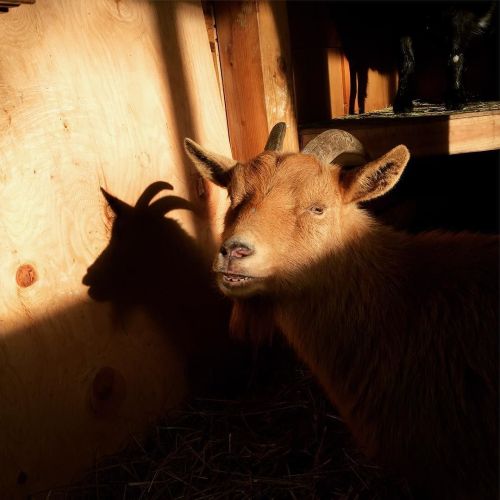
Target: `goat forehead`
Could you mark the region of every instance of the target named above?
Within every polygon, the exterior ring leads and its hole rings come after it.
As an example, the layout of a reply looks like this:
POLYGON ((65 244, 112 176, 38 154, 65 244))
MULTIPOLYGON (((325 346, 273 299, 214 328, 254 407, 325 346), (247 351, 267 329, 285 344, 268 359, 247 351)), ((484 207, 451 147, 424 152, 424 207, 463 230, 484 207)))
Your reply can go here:
POLYGON ((308 180, 312 182, 319 177, 325 175, 327 171, 326 167, 313 157, 306 155, 291 155, 282 157, 277 163, 276 172, 276 177, 280 180, 284 182, 288 180, 308 180))
POLYGON ((323 165, 315 159, 305 155, 295 157, 285 158, 282 164, 278 166, 275 182, 277 195, 291 197, 294 204, 299 205, 307 204, 320 201, 324 198, 332 198, 334 187, 332 180, 332 171, 325 165, 323 165))
POLYGON ((332 173, 323 165, 314 158, 307 155, 300 155, 296 154, 279 156, 264 153, 242 168, 238 173, 238 179, 234 186, 236 190, 243 190, 248 193, 253 193, 259 197, 266 196, 272 193, 278 196, 285 196, 289 195, 296 196, 313 191, 323 191, 329 188, 332 173))

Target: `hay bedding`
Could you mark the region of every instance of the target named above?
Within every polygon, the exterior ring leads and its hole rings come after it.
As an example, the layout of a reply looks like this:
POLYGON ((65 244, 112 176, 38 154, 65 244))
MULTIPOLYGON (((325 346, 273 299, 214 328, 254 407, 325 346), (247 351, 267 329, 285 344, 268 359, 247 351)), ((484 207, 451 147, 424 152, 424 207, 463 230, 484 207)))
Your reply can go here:
POLYGON ((355 448, 344 425, 308 370, 299 363, 287 348, 280 346, 259 353, 250 382, 230 397, 207 397, 193 399, 187 407, 163 420, 145 441, 135 440, 125 451, 98 464, 85 480, 77 484, 37 494, 32 499, 100 499, 105 500, 170 499, 277 499, 408 500, 412 498, 404 484, 388 477, 377 467, 368 463, 355 448))

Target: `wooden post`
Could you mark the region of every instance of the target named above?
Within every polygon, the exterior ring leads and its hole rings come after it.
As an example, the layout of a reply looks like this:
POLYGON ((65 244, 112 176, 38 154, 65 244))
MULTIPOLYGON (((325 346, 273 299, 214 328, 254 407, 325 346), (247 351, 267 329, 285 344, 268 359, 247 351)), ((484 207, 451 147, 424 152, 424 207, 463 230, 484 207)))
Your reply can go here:
POLYGON ((261 152, 271 128, 276 122, 285 121, 288 128, 283 150, 295 151, 299 148, 296 122, 288 28, 288 22, 285 2, 273 2, 269 0, 257 1, 235 1, 214 2, 217 33, 221 63, 221 69, 229 133, 233 156, 239 160, 247 160, 261 152))

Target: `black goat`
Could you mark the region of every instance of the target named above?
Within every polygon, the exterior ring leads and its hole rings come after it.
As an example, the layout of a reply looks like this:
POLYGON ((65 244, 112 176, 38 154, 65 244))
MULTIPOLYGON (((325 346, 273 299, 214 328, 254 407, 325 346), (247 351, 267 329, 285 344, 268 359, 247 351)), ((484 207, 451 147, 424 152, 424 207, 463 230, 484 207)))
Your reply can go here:
POLYGON ((466 95, 463 82, 465 52, 473 38, 484 33, 492 25, 497 1, 477 1, 472 2, 420 3, 406 6, 406 14, 399 26, 400 46, 399 85, 393 105, 394 113, 410 112, 413 107, 412 101, 414 94, 414 82, 416 61, 414 49, 414 45, 423 42, 439 45, 444 49, 446 55, 447 75, 447 88, 445 98, 446 109, 455 110, 463 109, 466 101, 466 95))
POLYGON ((463 109, 466 99, 464 81, 465 59, 472 61, 471 53, 477 54, 473 66, 480 59, 492 61, 483 77, 487 81, 475 82, 474 92, 478 91, 482 98, 498 99, 497 79, 498 57, 495 37, 498 33, 498 0, 478 0, 466 2, 454 1, 390 2, 384 1, 332 2, 330 9, 331 18, 335 25, 349 63, 351 84, 349 113, 353 113, 356 97, 360 113, 364 113, 369 68, 385 74, 392 74, 399 58, 399 86, 393 104, 394 113, 410 112, 413 108, 412 101, 420 89, 418 74, 424 67, 432 67, 441 60, 446 62, 446 93, 444 100, 448 109, 463 109))

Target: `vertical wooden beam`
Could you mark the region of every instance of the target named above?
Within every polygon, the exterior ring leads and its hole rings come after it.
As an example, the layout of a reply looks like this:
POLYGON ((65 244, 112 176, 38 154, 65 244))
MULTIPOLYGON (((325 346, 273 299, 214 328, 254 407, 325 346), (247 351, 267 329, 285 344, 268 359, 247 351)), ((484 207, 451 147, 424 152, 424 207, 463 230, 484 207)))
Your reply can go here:
POLYGON ((288 126, 287 140, 284 147, 289 150, 298 150, 298 142, 294 106, 286 3, 267 1, 214 2, 215 16, 221 63, 221 69, 230 140, 233 156, 240 160, 246 160, 261 152, 271 128, 277 121, 285 121, 288 126))
POLYGON ((258 11, 260 46, 264 89, 264 94, 268 131, 278 122, 283 121, 287 124, 287 133, 285 137, 284 151, 298 151, 298 139, 292 69, 292 63, 289 32, 289 28, 286 1, 259 0, 258 5, 258 11))
POLYGON ((234 157, 240 160, 247 160, 259 152, 265 143, 266 139, 267 127, 261 59, 259 48, 259 35, 256 3, 243 1, 231 2, 215 2, 216 23, 221 62, 221 68, 231 148, 234 157))

